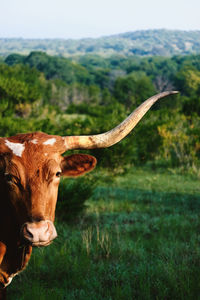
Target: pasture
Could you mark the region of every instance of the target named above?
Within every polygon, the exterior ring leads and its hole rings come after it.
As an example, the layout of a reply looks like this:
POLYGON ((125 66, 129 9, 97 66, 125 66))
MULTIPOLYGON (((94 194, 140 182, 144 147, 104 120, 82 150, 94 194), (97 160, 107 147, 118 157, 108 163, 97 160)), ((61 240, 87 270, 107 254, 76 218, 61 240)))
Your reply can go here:
POLYGON ((187 175, 179 175, 175 172, 165 171, 155 171, 137 168, 130 171, 126 174, 112 176, 97 170, 88 176, 101 177, 92 196, 87 202, 87 208, 84 214, 80 216, 73 222, 64 222, 57 219, 56 223, 58 237, 50 247, 34 249, 32 258, 26 270, 14 279, 8 290, 8 299, 23 300, 71 300, 78 299, 82 300, 157 299, 200 299, 200 187, 198 178, 187 175))

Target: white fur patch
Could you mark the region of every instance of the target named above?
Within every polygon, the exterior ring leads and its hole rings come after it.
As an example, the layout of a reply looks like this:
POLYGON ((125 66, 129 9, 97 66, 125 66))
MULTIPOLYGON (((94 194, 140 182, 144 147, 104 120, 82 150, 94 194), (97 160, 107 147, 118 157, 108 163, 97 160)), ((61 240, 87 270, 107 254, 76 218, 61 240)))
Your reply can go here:
POLYGON ((36 144, 38 143, 37 139, 34 139, 30 141, 31 143, 36 144))
POLYGON ((24 144, 10 142, 7 140, 6 139, 5 143, 7 147, 13 151, 13 155, 14 154, 17 156, 21 157, 23 152, 25 148, 24 144))
POLYGON ((21 272, 22 271, 18 271, 18 272, 11 274, 8 278, 8 283, 5 284, 5 287, 7 287, 11 282, 13 278, 21 272))
POLYGON ((56 139, 54 138, 52 138, 47 140, 42 144, 47 145, 54 145, 54 144, 56 141, 56 139))
POLYGON ((14 276, 10 276, 9 278, 8 276, 8 281, 5 285, 6 288, 11 282, 14 276))

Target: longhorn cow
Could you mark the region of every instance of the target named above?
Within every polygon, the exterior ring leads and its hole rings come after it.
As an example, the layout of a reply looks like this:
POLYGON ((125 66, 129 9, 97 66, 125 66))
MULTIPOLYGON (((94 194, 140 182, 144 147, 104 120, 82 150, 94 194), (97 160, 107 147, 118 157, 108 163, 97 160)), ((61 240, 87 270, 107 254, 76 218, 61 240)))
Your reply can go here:
POLYGON ((86 136, 68 136, 64 137, 49 135, 39 132, 24 134, 20 134, 7 138, 0 138, 0 286, 0 299, 5 299, 6 287, 11 281, 13 277, 25 268, 31 256, 32 246, 47 246, 55 239, 57 235, 54 223, 55 212, 59 182, 61 176, 78 176, 92 170, 96 164, 96 160, 93 156, 84 154, 74 154, 63 157, 62 154, 68 150, 77 149, 85 149, 104 148, 112 146, 124 138, 135 126, 155 102, 159 99, 177 93, 173 91, 171 92, 164 92, 150 98, 144 102, 128 117, 123 122, 113 129, 105 133, 96 135, 86 136))

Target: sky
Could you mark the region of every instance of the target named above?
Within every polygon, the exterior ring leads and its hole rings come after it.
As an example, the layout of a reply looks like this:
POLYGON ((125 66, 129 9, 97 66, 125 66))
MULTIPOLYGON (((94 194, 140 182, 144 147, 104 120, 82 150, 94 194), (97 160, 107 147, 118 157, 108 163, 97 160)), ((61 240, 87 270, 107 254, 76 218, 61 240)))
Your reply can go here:
POLYGON ((196 30, 200 30, 200 0, 106 0, 34 0, 0 0, 0 37, 43 38, 62 38, 66 39, 71 38, 76 39, 90 37, 98 37, 115 34, 138 30, 153 29, 163 29, 196 30))

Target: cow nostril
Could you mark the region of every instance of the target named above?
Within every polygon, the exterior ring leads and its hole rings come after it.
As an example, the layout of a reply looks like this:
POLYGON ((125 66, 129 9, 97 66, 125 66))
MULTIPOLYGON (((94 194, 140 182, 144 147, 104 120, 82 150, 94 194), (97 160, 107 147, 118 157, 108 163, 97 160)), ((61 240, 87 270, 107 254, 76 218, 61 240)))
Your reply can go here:
POLYGON ((33 237, 33 233, 32 235, 31 231, 29 231, 28 227, 27 229, 27 224, 24 228, 24 236, 30 239, 34 238, 33 237))

